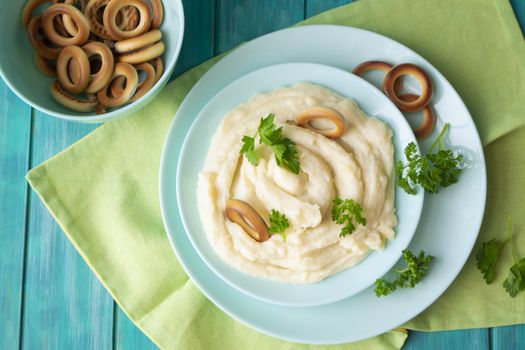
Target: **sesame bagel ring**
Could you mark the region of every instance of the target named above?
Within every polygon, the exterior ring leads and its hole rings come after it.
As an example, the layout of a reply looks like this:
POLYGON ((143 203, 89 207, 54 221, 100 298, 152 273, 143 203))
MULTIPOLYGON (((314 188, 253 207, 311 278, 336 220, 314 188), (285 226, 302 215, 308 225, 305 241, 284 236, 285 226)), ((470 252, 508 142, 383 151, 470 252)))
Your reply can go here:
POLYGON ((164 70, 164 65, 163 61, 161 57, 158 57, 148 62, 154 67, 156 76, 156 80, 155 83, 157 83, 159 81, 163 74, 164 70))
POLYGON ((98 103, 96 98, 94 95, 90 95, 85 99, 80 99, 72 96, 62 89, 60 85, 59 81, 55 81, 51 86, 50 91, 53 98, 60 104, 72 110, 86 113, 95 111, 98 103))
MULTIPOLYGON (((134 66, 137 72, 143 71, 146 75, 146 79, 138 84, 136 92, 130 100, 130 102, 134 102, 144 95, 155 85, 156 79, 155 69, 151 64, 147 63, 143 63, 134 66)), ((112 83, 110 87, 113 96, 119 96, 123 92, 124 88, 124 84, 125 80, 124 77, 117 77, 112 83)))
POLYGON ((105 44, 98 42, 90 42, 82 47, 86 54, 89 59, 94 56, 100 56, 101 66, 98 72, 94 73, 91 73, 91 80, 88 86, 85 91, 87 93, 93 94, 103 89, 108 83, 112 76, 114 68, 114 60, 113 55, 111 51, 105 44))
POLYGON ((105 87, 96 94, 100 103, 101 104, 108 107, 118 107, 130 101, 137 89, 138 85, 138 74, 135 68, 131 65, 127 63, 117 63, 116 65, 111 79, 105 87), (116 96, 108 96, 108 90, 114 79, 121 76, 125 77, 126 80, 124 89, 120 95, 116 96))
POLYGON ((304 127, 321 134, 329 138, 335 139, 341 137, 346 131, 346 125, 344 119, 339 112, 331 108, 322 106, 316 106, 304 110, 296 117, 296 121, 298 126, 304 127), (314 127, 310 124, 313 119, 324 119, 329 121, 334 124, 335 127, 331 129, 319 129, 314 127))
POLYGON ((400 64, 395 66, 387 73, 383 82, 383 89, 385 93, 400 110, 407 112, 415 112, 423 110, 430 102, 432 95, 433 88, 429 77, 421 68, 413 64, 406 63, 404 64, 400 64), (394 85, 395 85, 396 80, 404 75, 410 75, 417 79, 421 88, 421 94, 415 101, 404 101, 398 96, 394 85))
POLYGON ((247 203, 241 200, 231 199, 226 204, 225 212, 229 220, 239 225, 255 240, 259 242, 264 242, 270 238, 267 225, 263 219, 257 211, 247 203))
MULTIPOLYGON (((422 123, 418 127, 413 129, 414 134, 418 140, 423 140, 427 138, 431 134, 435 127, 436 119, 433 109, 429 103, 422 111, 423 119, 422 123)), ((398 96, 405 101, 411 102, 416 100, 420 97, 414 94, 406 94, 402 94, 398 96)))
POLYGON ((66 46, 75 45, 79 46, 84 44, 88 40, 90 33, 90 26, 88 20, 77 8, 72 5, 64 4, 61 3, 50 6, 42 15, 42 27, 47 38, 56 45, 64 47, 66 46), (59 15, 68 15, 73 21, 76 26, 77 30, 76 34, 71 37, 65 37, 59 34, 54 26, 54 18, 59 15))
POLYGON ((54 48, 46 45, 43 38, 41 38, 40 30, 42 29, 42 16, 37 16, 32 18, 29 22, 27 26, 27 31, 30 42, 36 53, 40 56, 46 59, 56 59, 60 52, 61 48, 54 48))
POLYGON ((160 27, 163 21, 164 16, 164 12, 162 2, 161 0, 150 0, 153 16, 152 24, 152 28, 157 29, 160 27))
POLYGON ((34 60, 35 64, 40 71, 45 75, 49 77, 56 77, 56 66, 41 56, 35 51, 33 52, 34 60))
POLYGON ((149 61, 156 58, 160 56, 164 53, 165 49, 165 44, 161 41, 155 44, 136 51, 119 56, 118 59, 119 62, 124 62, 132 64, 137 64, 149 61))
POLYGON ((143 0, 111 0, 107 5, 104 11, 103 18, 104 26, 108 34, 118 40, 122 40, 138 36, 148 31, 151 24, 151 12, 148 3, 143 0), (130 30, 124 30, 118 27, 117 16, 121 10, 128 6, 133 6, 139 11, 140 17, 140 21, 134 29, 130 30))
POLYGON ((162 33, 158 30, 155 29, 140 36, 116 42, 115 45, 115 51, 119 53, 124 53, 140 49, 153 44, 161 40, 162 38, 162 33))
POLYGON ((60 83, 64 90, 70 93, 76 94, 84 92, 89 85, 91 77, 89 60, 83 49, 77 46, 68 46, 61 51, 57 60, 57 76, 60 83), (69 69, 71 61, 75 61, 75 68, 78 72, 78 77, 71 77, 69 69))
MULTIPOLYGON (((377 70, 382 71, 386 74, 391 70, 393 66, 387 62, 381 61, 366 61, 356 66, 352 71, 353 74, 360 76, 365 73, 372 70, 377 70)), ((394 88, 396 92, 399 93, 401 92, 403 82, 402 79, 396 79, 394 88)))

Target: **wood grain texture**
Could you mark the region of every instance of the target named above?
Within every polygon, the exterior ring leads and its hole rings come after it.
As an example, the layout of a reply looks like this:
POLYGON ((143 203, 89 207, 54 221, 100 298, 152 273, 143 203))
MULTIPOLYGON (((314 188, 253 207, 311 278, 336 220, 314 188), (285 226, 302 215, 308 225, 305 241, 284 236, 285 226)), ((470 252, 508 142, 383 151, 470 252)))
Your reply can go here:
MULTIPOLYGON (((501 327, 493 328, 491 331, 492 334, 491 339, 491 349, 496 350, 502 350, 525 349, 525 325, 516 325, 514 326, 501 327)), ((525 312, 524 310, 518 311, 516 312, 525 312)))
MULTIPOLYGON (((29 217, 25 266, 26 270, 23 324, 19 325, 20 313, 25 224, 26 216, 26 185, 24 177, 29 161, 29 133, 31 129, 30 108, 21 102, 0 82, 0 274, 1 278, 0 297, 0 349, 13 349, 18 347, 19 333, 23 326, 22 348, 34 349, 111 349, 155 349, 154 345, 130 322, 122 311, 115 309, 111 299, 65 237, 33 192, 27 207, 29 217)), ((186 30, 184 43, 174 76, 242 42, 295 23, 304 18, 347 3, 352 0, 183 0, 186 16, 186 30)), ((490 337, 487 329, 429 333, 411 332, 404 349, 525 349, 525 325, 496 328, 490 331, 490 337)), ((38 114, 34 120, 31 167, 49 158, 94 128, 87 125, 67 123, 38 114)), ((510 0, 523 28, 525 28, 525 0, 510 0)))
MULTIPOLYGON (((60 229, 34 192, 32 192, 30 198, 29 224, 27 233, 26 268, 22 347, 29 349, 109 349, 112 345, 113 313, 113 301, 60 229)), ((96 127, 90 125, 66 122, 36 112, 32 136, 32 157, 31 168, 61 151, 96 127)))
POLYGON ((310 17, 325 11, 344 5, 351 3, 354 0, 306 0, 306 17, 310 17))
POLYGON ((213 57, 213 52, 215 24, 215 16, 216 0, 183 0, 185 16, 185 34, 181 51, 174 74, 172 78, 176 77, 182 73, 212 57, 213 57))
POLYGON ((511 4, 513 8, 515 14, 517 18, 521 28, 522 32, 525 36, 525 0, 511 0, 511 4))
POLYGON ((26 201, 28 188, 25 179, 29 157, 31 120, 31 108, 16 97, 2 81, 0 81, 0 235, 0 323, 1 330, 0 343, 0 349, 13 349, 18 347, 20 330, 19 326, 22 297, 22 287, 26 217, 26 201))
POLYGON ((117 311, 115 315, 114 340, 114 349, 119 350, 133 349, 150 350, 157 349, 156 345, 139 330, 128 318, 123 311, 118 308, 116 304, 117 311))
POLYGON ((234 47, 240 43, 276 30, 290 26, 303 19, 305 7, 304 0, 220 0, 217 11, 216 48, 218 54, 234 47))
POLYGON ((453 331, 439 332, 410 332, 409 336, 402 350, 419 350, 423 349, 428 350, 456 349, 467 350, 486 350, 490 349, 489 344, 489 336, 488 329, 474 329, 470 330, 453 331))

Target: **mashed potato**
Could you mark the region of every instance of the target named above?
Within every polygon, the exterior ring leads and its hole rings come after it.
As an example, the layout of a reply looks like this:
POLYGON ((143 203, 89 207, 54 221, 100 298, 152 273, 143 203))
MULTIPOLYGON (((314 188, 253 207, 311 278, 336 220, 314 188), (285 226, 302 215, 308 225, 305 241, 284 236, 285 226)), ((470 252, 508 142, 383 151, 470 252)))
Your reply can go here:
POLYGON ((307 83, 302 83, 254 96, 228 113, 215 133, 202 171, 199 176, 197 192, 200 217, 209 242, 224 261, 247 274, 287 283, 314 283, 354 265, 363 259, 371 249, 382 249, 385 239, 392 239, 397 222, 394 205, 394 192, 392 131, 381 121, 366 116, 353 101, 323 87, 307 83), (254 135, 261 119, 270 113, 275 113, 275 124, 283 127, 283 135, 296 143, 301 169, 300 174, 295 174, 277 165, 272 152, 266 147, 256 148, 260 159, 258 166, 252 166, 240 152, 243 135, 254 135), (266 221, 272 208, 285 214, 291 226, 286 230, 286 241, 279 234, 264 242, 256 242, 237 224, 230 221, 225 214, 225 204, 230 199, 240 199, 250 204, 266 221), (344 117, 347 125, 346 134, 334 141, 316 132, 291 124, 302 110, 319 105, 335 109, 344 117), (337 197, 354 200, 362 206, 367 220, 367 226, 358 225, 354 234, 339 238, 342 226, 334 223, 331 218, 332 200, 337 197))

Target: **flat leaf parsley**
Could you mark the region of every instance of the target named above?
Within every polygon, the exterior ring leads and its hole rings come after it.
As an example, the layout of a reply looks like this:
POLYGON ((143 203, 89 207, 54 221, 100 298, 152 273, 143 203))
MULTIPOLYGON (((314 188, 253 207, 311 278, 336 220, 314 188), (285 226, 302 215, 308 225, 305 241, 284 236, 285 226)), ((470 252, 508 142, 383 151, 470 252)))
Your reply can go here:
POLYGON ((426 190, 433 194, 437 193, 440 187, 446 187, 457 182, 462 169, 458 167, 462 159, 462 155, 455 156, 452 151, 443 149, 442 138, 449 126, 447 122, 425 156, 418 155, 416 145, 412 142, 407 145, 404 151, 408 164, 404 164, 400 159, 396 164, 397 184, 406 192, 413 195, 416 194, 415 185, 419 184, 426 190), (438 144, 438 153, 431 153, 438 144))
POLYGON ((295 143, 291 140, 282 136, 282 127, 278 128, 274 123, 275 114, 271 113, 265 118, 261 119, 256 135, 252 137, 244 135, 242 139, 243 144, 240 153, 245 155, 248 161, 255 166, 259 164, 259 159, 255 151, 255 140, 258 135, 259 139, 259 144, 263 144, 271 148, 274 154, 276 162, 280 167, 285 167, 294 174, 298 174, 300 170, 300 165, 295 143))
POLYGON ((363 214, 363 209, 358 203, 351 199, 344 200, 340 198, 335 198, 333 201, 332 211, 331 216, 332 216, 332 220, 338 224, 343 224, 344 226, 341 231, 339 236, 342 237, 353 233, 356 229, 356 224, 366 225, 367 221, 363 214))
POLYGON ((525 258, 520 260, 517 255, 515 243, 513 241, 513 233, 511 216, 508 219, 508 228, 507 239, 504 241, 500 241, 493 239, 483 243, 476 255, 477 268, 483 273, 483 276, 487 284, 491 283, 495 280, 496 274, 496 264, 504 246, 509 243, 514 264, 509 270, 507 279, 503 282, 503 286, 507 292, 511 297, 515 297, 519 292, 525 290, 525 258))
POLYGON ((380 278, 375 281, 375 294, 379 297, 388 295, 399 288, 414 288, 426 276, 430 262, 435 258, 430 255, 426 255, 422 249, 417 256, 408 250, 404 249, 402 253, 402 257, 406 264, 405 269, 394 269, 395 277, 391 282, 384 278, 380 278))
POLYGON ((271 235, 276 234, 280 234, 286 242, 286 237, 285 230, 290 227, 287 217, 283 214, 276 210, 272 209, 269 217, 270 225, 268 229, 268 231, 271 235))

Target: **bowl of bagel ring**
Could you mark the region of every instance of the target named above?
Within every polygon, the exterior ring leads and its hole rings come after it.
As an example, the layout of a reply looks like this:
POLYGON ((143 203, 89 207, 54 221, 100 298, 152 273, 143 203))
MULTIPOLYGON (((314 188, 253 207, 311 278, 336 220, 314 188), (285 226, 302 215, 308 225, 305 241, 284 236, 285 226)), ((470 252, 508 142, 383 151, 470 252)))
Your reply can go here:
POLYGON ((0 74, 8 86, 24 101, 44 113, 63 119, 82 122, 103 122, 127 115, 143 107, 157 95, 168 81, 174 69, 182 44, 184 29, 184 18, 181 0, 172 1, 154 0, 27 0, 3 2, 0 6, 0 18, 5 34, 0 40, 3 48, 0 53, 0 74))

